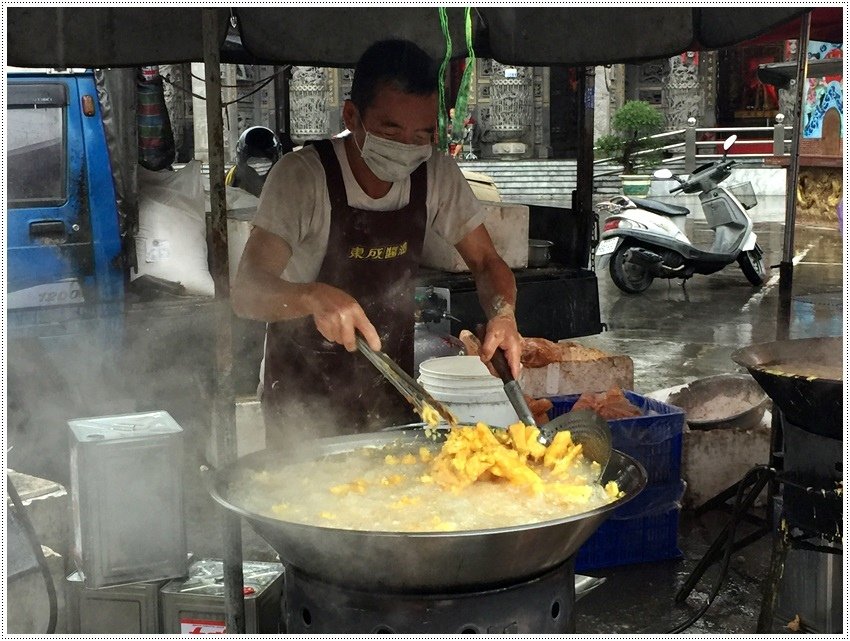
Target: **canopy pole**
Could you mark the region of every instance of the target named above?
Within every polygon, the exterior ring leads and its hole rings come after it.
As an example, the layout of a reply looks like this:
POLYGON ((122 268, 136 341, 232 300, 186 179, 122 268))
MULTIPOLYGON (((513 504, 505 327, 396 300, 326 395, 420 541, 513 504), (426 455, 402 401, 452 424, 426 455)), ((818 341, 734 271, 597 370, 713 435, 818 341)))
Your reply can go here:
MULTIPOLYGON (((221 466, 235 461, 237 456, 235 432, 235 400, 233 379, 232 314, 229 299, 229 274, 224 153, 224 136, 222 106, 218 8, 204 8, 203 14, 204 71, 207 103, 206 113, 208 137, 211 214, 208 224, 208 231, 211 274, 215 283, 216 313, 215 359, 216 363, 215 389, 211 422, 216 454, 216 465, 221 466)), ((231 634, 245 634, 245 614, 243 588, 241 520, 238 514, 219 507, 222 511, 224 549, 223 554, 225 620, 226 631, 231 634)))
POLYGON ((291 66, 288 65, 284 67, 274 66, 275 77, 273 85, 274 89, 275 111, 275 132, 279 137, 281 132, 285 132, 291 139, 291 111, 289 81, 291 77, 291 66))
POLYGON ((586 266, 589 264, 591 252, 593 213, 592 194, 593 196, 594 154, 593 150, 594 134, 595 67, 577 67, 579 101, 577 122, 578 136, 576 176, 576 189, 573 193, 572 207, 577 223, 577 237, 572 244, 579 264, 586 266))
POLYGON ((802 132, 802 123, 803 103, 806 93, 808 48, 811 11, 802 15, 800 33, 797 49, 797 69, 795 91, 794 117, 789 164, 786 179, 786 208, 782 260, 780 264, 779 311, 777 322, 777 340, 787 340, 790 336, 791 310, 791 298, 793 279, 793 266, 797 196, 797 187, 799 179, 800 151, 800 140, 802 132))
MULTIPOLYGON (((782 260, 780 266, 779 297, 776 330, 776 339, 780 341, 790 339, 795 229, 800 140, 802 129, 802 111, 807 75, 807 56, 811 15, 810 11, 802 15, 797 51, 797 72, 796 76, 794 114, 790 155, 786 178, 786 205, 782 260)), ((774 408, 771 421, 770 446, 768 460, 771 467, 781 470, 784 441, 781 412, 774 408)), ((763 593, 757 632, 768 632, 774 605, 775 592, 767 581, 763 593)), ((773 499, 780 491, 779 483, 774 475, 768 483, 767 523, 774 523, 773 499)), ((779 532, 773 532, 774 554, 777 550, 779 532)))

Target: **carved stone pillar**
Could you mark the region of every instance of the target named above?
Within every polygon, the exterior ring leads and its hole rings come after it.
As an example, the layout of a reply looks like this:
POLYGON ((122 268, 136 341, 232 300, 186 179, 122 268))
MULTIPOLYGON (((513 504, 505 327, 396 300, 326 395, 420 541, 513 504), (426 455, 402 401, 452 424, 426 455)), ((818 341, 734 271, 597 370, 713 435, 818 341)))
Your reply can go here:
POLYGON ((492 64, 490 60, 482 59, 477 59, 476 63, 474 89, 474 100, 470 97, 470 105, 474 102, 473 115, 477 121, 477 140, 479 147, 478 153, 481 158, 492 158, 490 141, 488 135, 490 119, 491 85, 492 64))
POLYGON ((792 77, 788 89, 779 89, 778 94, 779 112, 785 116, 784 125, 793 127, 796 101, 796 79, 792 77))
POLYGON ((295 66, 292 71, 292 77, 290 81, 290 93, 292 137, 296 143, 302 143, 311 139, 327 137, 329 133, 329 115, 328 111, 329 83, 328 68, 295 66))
POLYGON ((669 73, 669 59, 656 59, 637 65, 630 64, 626 66, 625 71, 626 80, 624 96, 626 100, 643 100, 662 109, 663 103, 663 92, 664 82, 669 73))
POLYGON ((549 79, 549 68, 534 67, 532 91, 533 99, 533 145, 532 156, 539 158, 547 158, 551 155, 550 150, 549 126, 550 120, 549 79))
POLYGON ((498 133, 501 139, 510 140, 521 137, 530 130, 532 103, 533 69, 528 67, 508 67, 493 60, 492 65, 493 69, 491 77, 491 94, 490 129, 498 133), (510 69, 515 69, 516 73, 515 77, 509 77, 505 74, 510 69))
POLYGON ((662 88, 662 102, 667 130, 682 129, 687 125, 688 118, 693 117, 702 123, 702 97, 700 89, 699 66, 699 53, 689 51, 669 59, 669 67, 662 88))
POLYGON ((334 93, 335 97, 335 108, 331 110, 330 120, 331 120, 332 135, 342 131, 345 127, 342 116, 342 111, 345 100, 350 99, 352 83, 354 74, 354 68, 341 68, 331 70, 334 74, 336 90, 334 93))
MULTIPOLYGON (((793 126, 796 103, 796 99, 798 91, 796 85, 796 78, 793 76, 787 89, 778 89, 778 100, 779 112, 785 116, 784 123, 787 126, 793 126)), ((798 40, 790 40, 786 41, 785 56, 785 61, 796 61, 798 40)))
POLYGON ((594 70, 595 74, 594 84, 595 88, 594 97, 594 141, 606 133, 607 126, 611 117, 610 108, 611 93, 610 88, 609 69, 604 66, 596 66, 594 70))
POLYGON ((489 143, 485 155, 529 157, 533 151, 534 71, 533 67, 510 67, 489 59, 478 60, 480 78, 478 100, 483 142, 489 143))
POLYGON ((274 91, 273 84, 269 84, 258 90, 257 83, 272 77, 275 72, 275 67, 266 65, 236 65, 236 78, 240 95, 245 95, 252 92, 250 96, 241 99, 238 104, 239 130, 240 134, 250 126, 266 126, 273 130, 276 126, 274 115, 274 91))
POLYGON ((714 51, 705 51, 699 53, 699 71, 700 93, 702 97, 702 111, 700 116, 698 116, 698 126, 707 127, 715 127, 717 124, 716 120, 717 102, 717 78, 718 74, 717 53, 714 51))
POLYGON ((191 87, 191 64, 160 65, 160 74, 169 81, 164 83, 164 98, 171 122, 178 162, 186 162, 192 158, 192 111, 191 94, 186 91, 186 87, 191 87))
POLYGON ((635 84, 636 80, 634 65, 617 64, 615 65, 597 67, 597 75, 595 79, 595 107, 594 122, 595 138, 612 133, 611 121, 616 111, 622 107, 626 100, 635 99, 631 97, 633 91, 636 92, 635 84))

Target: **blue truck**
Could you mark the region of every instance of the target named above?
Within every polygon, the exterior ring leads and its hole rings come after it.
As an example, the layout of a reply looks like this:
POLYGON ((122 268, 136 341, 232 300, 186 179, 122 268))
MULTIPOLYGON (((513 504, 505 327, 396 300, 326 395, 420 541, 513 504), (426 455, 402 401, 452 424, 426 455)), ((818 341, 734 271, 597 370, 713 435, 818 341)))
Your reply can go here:
POLYGON ((9 310, 39 308, 121 300, 123 296, 125 268, 112 174, 94 78, 91 73, 10 73, 7 78, 7 306, 9 310))

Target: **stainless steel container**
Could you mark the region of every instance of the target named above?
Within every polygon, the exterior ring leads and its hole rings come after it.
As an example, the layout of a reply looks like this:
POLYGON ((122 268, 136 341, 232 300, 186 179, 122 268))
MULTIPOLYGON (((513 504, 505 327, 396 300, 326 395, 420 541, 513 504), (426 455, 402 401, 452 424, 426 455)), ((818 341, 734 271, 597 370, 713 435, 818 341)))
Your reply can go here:
POLYGON ((159 592, 166 580, 139 583, 100 589, 90 589, 85 587, 82 577, 77 571, 66 577, 65 587, 68 612, 67 625, 67 632, 73 634, 157 634, 161 632, 159 612, 159 592))
POLYGON ((551 259, 551 247, 555 244, 551 241, 538 239, 529 239, 528 242, 529 251, 528 256, 528 267, 544 267, 548 265, 551 259))
POLYGON ((817 540, 813 543, 836 549, 835 554, 817 552, 799 549, 789 549, 784 565, 775 615, 778 623, 783 626, 799 615, 806 631, 816 634, 839 634, 843 632, 844 588, 841 547, 823 540, 817 540))
MULTIPOLYGON (((829 540, 825 538, 811 538, 807 542, 821 547, 823 551, 790 548, 784 561, 774 614, 774 628, 782 629, 798 615, 805 632, 824 635, 839 634, 843 632, 845 592, 843 565, 843 543, 839 540, 829 540)), ((775 496, 773 500, 774 528, 773 536, 780 536, 780 518, 783 514, 783 497, 775 496)))
POLYGON ((185 576, 188 568, 182 485, 182 429, 166 411, 69 420, 71 440, 71 483, 74 530, 74 562, 88 589, 185 576))
MULTIPOLYGON (((208 634, 225 633, 225 610, 222 560, 202 559, 191 564, 188 578, 171 581, 160 589, 162 609, 163 634, 208 634)), ((243 567, 246 634, 274 634, 279 632, 282 619, 281 606, 284 572, 281 563, 245 562, 243 567)))

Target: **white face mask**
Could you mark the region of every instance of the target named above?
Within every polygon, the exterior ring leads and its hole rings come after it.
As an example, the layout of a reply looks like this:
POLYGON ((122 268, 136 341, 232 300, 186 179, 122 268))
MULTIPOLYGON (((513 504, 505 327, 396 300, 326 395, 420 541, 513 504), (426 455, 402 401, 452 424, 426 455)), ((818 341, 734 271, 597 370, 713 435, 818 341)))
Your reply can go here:
POLYGON ((373 135, 367 131, 362 149, 358 144, 355 136, 354 141, 358 148, 365 163, 378 179, 387 182, 398 182, 409 176, 419 165, 431 156, 432 148, 431 144, 416 145, 408 144, 390 140, 373 135))

